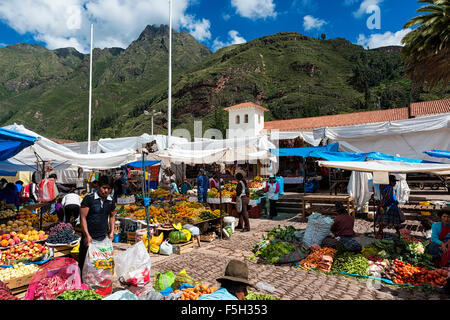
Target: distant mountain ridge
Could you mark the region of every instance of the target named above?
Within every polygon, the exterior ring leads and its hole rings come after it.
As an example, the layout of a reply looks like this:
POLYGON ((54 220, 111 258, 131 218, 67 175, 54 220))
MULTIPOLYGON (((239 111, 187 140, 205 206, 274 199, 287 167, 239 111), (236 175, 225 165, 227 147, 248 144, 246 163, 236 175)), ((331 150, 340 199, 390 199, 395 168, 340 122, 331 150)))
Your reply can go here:
MULTIPOLYGON (((390 47, 367 50, 344 39, 318 40, 293 32, 284 32, 259 38, 244 44, 225 47, 213 53, 184 30, 173 32, 173 47, 172 128, 185 128, 192 130, 194 120, 203 120, 203 128, 218 127, 222 130, 227 127, 227 118, 222 108, 247 101, 256 102, 268 108, 267 120, 287 119, 386 108, 403 107, 414 101, 448 98, 450 92, 422 92, 416 97, 410 97, 410 81, 404 78, 400 56, 401 47, 390 47)), ((48 50, 39 45, 18 44, 0 48, 0 126, 19 123, 47 137, 80 141, 87 141, 89 72, 89 56, 70 48, 48 50)), ((151 130, 150 118, 144 115, 144 110, 161 110, 165 115, 155 119, 155 133, 167 134, 168 44, 168 26, 149 26, 125 49, 117 48, 95 49, 93 69, 93 139, 109 137, 135 136, 151 130)))

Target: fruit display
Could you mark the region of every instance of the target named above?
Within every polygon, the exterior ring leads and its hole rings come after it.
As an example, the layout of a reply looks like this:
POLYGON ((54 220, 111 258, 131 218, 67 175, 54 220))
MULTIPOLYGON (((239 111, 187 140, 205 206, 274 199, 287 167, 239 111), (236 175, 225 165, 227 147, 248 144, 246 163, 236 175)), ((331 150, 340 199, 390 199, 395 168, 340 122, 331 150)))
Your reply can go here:
POLYGON ((447 282, 448 272, 442 269, 432 270, 422 267, 413 266, 398 259, 393 260, 394 271, 396 276, 393 282, 396 283, 407 283, 415 286, 419 286, 424 284, 428 284, 440 287, 444 286, 447 282))
POLYGON ((17 219, 20 221, 27 222, 31 222, 33 225, 38 223, 39 222, 39 218, 37 214, 36 213, 32 213, 30 210, 23 208, 24 209, 20 209, 17 213, 17 219))
POLYGON ((154 190, 150 190, 150 197, 153 198, 164 198, 169 196, 170 195, 170 191, 160 188, 158 188, 154 190))
MULTIPOLYGON (((203 210, 199 216, 200 219, 204 221, 205 220, 215 219, 220 217, 221 215, 221 211, 217 209, 218 210, 203 210)), ((222 216, 226 215, 225 214, 224 210, 223 212, 222 210, 222 216)))
POLYGON ((58 222, 58 218, 57 215, 53 214, 49 214, 47 213, 43 215, 42 219, 43 223, 54 223, 58 222))
MULTIPOLYGON (((197 283, 194 287, 195 288, 186 288, 182 290, 181 289, 182 294, 178 300, 197 300, 201 295, 205 294, 209 294, 214 292, 218 289, 210 287, 206 284, 201 283, 197 283)), ((180 290, 176 290, 175 289, 174 294, 176 294, 180 292, 180 290)))
POLYGON ((12 231, 14 231, 17 233, 24 233, 24 235, 27 231, 31 231, 35 230, 32 225, 32 222, 30 221, 13 220, 9 220, 6 224, 1 224, 0 227, 0 234, 8 233, 12 231))
POLYGON ((14 217, 16 214, 14 210, 10 209, 4 209, 0 211, 0 220, 7 219, 14 217))
POLYGON ((258 189, 260 189, 264 187, 263 183, 262 182, 252 181, 253 182, 249 182, 248 185, 249 188, 258 189))
POLYGON ((55 245, 56 244, 69 244, 81 238, 77 235, 76 235, 71 224, 69 223, 65 223, 61 222, 51 228, 50 229, 49 233, 50 233, 47 239, 46 243, 49 244, 55 245))
POLYGON ((26 263, 27 262, 39 261, 48 253, 49 249, 46 245, 44 245, 30 241, 20 243, 6 250, 0 252, 0 263, 4 265, 8 265, 22 262, 26 263))
POLYGON ((34 264, 26 265, 22 263, 18 263, 9 268, 0 268, 0 281, 4 282, 19 278, 28 276, 34 274, 39 268, 40 267, 34 264))

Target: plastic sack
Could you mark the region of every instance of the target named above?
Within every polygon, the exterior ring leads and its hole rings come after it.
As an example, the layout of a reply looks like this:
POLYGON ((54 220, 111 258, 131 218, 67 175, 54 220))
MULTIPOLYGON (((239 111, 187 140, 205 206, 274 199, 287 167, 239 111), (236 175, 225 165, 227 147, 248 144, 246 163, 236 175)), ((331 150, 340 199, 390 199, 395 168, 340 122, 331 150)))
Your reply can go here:
POLYGON ((185 269, 184 269, 180 272, 179 272, 175 278, 174 282, 171 287, 175 290, 180 289, 180 286, 184 284, 193 285, 195 285, 195 283, 194 279, 187 274, 185 269))
POLYGON ((150 283, 150 276, 151 260, 143 242, 141 241, 127 249, 127 250, 115 256, 114 257, 114 274, 113 279, 118 280, 124 285, 129 286, 127 289, 138 296, 147 292, 146 288, 150 283))
POLYGON ((157 291, 162 291, 167 288, 172 286, 175 280, 175 276, 173 272, 174 271, 167 271, 163 273, 160 272, 156 274, 155 282, 154 285, 154 289, 157 291))
POLYGON ((196 236, 200 235, 200 229, 198 227, 188 224, 187 224, 183 226, 183 229, 185 229, 189 230, 192 236, 196 236))
POLYGON ((109 295, 112 289, 112 281, 114 269, 113 246, 112 242, 107 236, 104 240, 100 241, 93 240, 90 245, 87 252, 82 274, 83 282, 97 293, 104 296, 109 295))
POLYGON ((27 291, 24 300, 51 300, 60 294, 68 290, 77 290, 88 289, 88 286, 82 284, 77 261, 71 258, 61 257, 53 260, 41 266, 37 272, 34 275, 30 283, 27 291))
POLYGON ((309 248, 313 244, 321 244, 322 242, 330 232, 332 226, 334 222, 332 218, 328 217, 316 212, 308 217, 308 221, 307 225, 303 239, 303 241, 309 248))
POLYGON ((173 246, 170 244, 168 240, 165 240, 159 247, 159 252, 160 254, 169 256, 170 255, 173 253, 173 246))
POLYGON ((54 200, 59 193, 58 188, 57 190, 56 184, 54 179, 44 179, 39 183, 38 192, 38 201, 43 202, 49 202, 54 200))
POLYGON ((103 300, 126 300, 130 301, 131 300, 139 300, 137 296, 133 293, 127 290, 120 290, 104 298, 103 300))

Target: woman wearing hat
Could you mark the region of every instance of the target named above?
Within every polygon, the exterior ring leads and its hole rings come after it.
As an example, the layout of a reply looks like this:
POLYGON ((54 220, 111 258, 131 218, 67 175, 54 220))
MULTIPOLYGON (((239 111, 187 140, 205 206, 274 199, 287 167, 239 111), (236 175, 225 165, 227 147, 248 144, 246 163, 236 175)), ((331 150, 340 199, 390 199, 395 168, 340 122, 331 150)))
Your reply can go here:
POLYGON ((224 276, 216 279, 221 285, 221 288, 210 294, 204 294, 199 297, 198 300, 244 300, 248 293, 247 288, 249 286, 255 287, 249 280, 248 275, 248 269, 247 264, 243 262, 238 260, 231 260, 228 264, 225 270, 224 276))
POLYGON ((268 192, 268 197, 270 204, 270 219, 272 219, 278 215, 276 207, 279 195, 280 187, 278 182, 277 182, 274 174, 270 174, 269 180, 266 184, 265 188, 265 192, 268 192))
POLYGON ((402 223, 406 220, 403 213, 398 206, 398 201, 396 196, 394 187, 395 187, 397 180, 394 175, 389 175, 389 184, 383 189, 381 202, 377 209, 377 213, 375 219, 375 224, 379 224, 379 231, 376 238, 381 239, 383 236, 383 228, 388 227, 394 227, 398 235, 402 223))

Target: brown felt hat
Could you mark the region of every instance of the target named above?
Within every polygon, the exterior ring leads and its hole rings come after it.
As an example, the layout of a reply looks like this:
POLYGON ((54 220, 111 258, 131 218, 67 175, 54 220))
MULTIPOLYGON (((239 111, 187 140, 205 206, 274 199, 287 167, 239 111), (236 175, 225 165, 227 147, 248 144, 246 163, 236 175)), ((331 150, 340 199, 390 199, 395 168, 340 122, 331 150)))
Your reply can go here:
POLYGON ((223 280, 227 280, 231 281, 238 282, 254 287, 254 284, 249 281, 248 274, 248 269, 247 265, 243 262, 238 260, 231 260, 226 267, 224 276, 221 277, 216 279, 219 283, 223 280))

